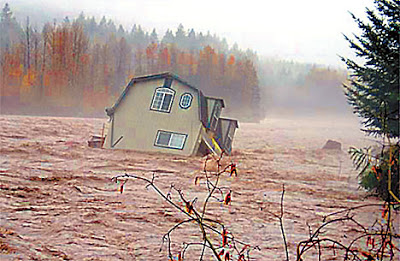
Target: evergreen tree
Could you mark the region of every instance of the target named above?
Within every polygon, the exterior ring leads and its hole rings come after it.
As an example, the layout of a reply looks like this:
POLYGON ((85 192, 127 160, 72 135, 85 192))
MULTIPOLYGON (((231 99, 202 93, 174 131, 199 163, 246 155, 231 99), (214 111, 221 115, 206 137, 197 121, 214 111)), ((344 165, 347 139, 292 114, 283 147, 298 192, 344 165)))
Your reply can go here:
POLYGON ((70 24, 70 20, 68 16, 66 16, 63 21, 63 23, 70 25, 68 24, 70 24))
POLYGON ((148 44, 145 32, 143 30, 139 24, 138 26, 135 30, 132 36, 132 42, 135 47, 141 49, 145 49, 148 44))
POLYGON ((109 33, 116 33, 117 31, 116 27, 114 23, 110 18, 107 23, 107 29, 109 33))
POLYGON ((18 43, 23 37, 23 31, 13 16, 13 14, 10 8, 8 3, 6 3, 0 14, 0 48, 4 48, 8 49, 9 48, 13 45, 18 43))
POLYGON ((82 24, 84 23, 86 19, 83 11, 82 11, 79 16, 76 20, 78 22, 82 24))
POLYGON ((376 11, 367 8, 366 12, 370 23, 365 23, 351 14, 358 26, 362 31, 361 36, 355 36, 356 40, 352 40, 345 36, 345 39, 350 43, 350 47, 354 50, 357 56, 363 58, 365 63, 361 64, 347 58, 342 58, 348 68, 352 73, 352 77, 349 85, 345 85, 345 94, 355 113, 363 118, 363 122, 366 127, 369 134, 399 138, 399 103, 400 99, 399 92, 399 69, 400 9, 400 1, 396 0, 375 0, 376 11))
POLYGON ((87 33, 92 39, 97 30, 97 25, 96 21, 94 17, 93 17, 86 23, 85 24, 84 28, 86 33, 87 33))
POLYGON ((200 48, 198 44, 198 42, 196 38, 196 34, 193 28, 189 31, 187 39, 188 43, 188 48, 191 50, 199 50, 200 48))
POLYGON ((102 29, 106 27, 107 21, 104 15, 101 20, 99 25, 101 28, 102 29))
POLYGON ((171 30, 169 29, 168 28, 162 40, 162 43, 165 44, 170 44, 174 43, 175 39, 175 38, 171 30))
POLYGON ((179 24, 178 28, 175 34, 175 42, 179 48, 186 48, 186 34, 184 28, 182 24, 179 24))
POLYGON ((368 191, 378 195, 389 204, 394 200, 400 202, 399 195, 399 126, 399 105, 400 101, 399 90, 399 72, 400 6, 400 0, 375 0, 376 12, 367 8, 366 12, 370 23, 365 23, 351 14, 362 31, 361 36, 355 36, 357 42, 345 36, 346 40, 350 42, 350 47, 355 50, 357 56, 364 59, 364 64, 359 64, 350 59, 342 58, 352 73, 352 78, 349 85, 345 85, 345 94, 355 113, 363 118, 363 123, 367 127, 366 132, 370 134, 383 137, 382 149, 378 155, 371 155, 370 149, 362 150, 351 147, 349 151, 357 169, 362 168, 359 175, 360 185, 368 191), (393 144, 389 138, 397 139, 397 143, 393 144))
POLYGON ((125 31, 122 25, 119 25, 119 27, 117 33, 118 37, 124 37, 125 33, 125 31))
POLYGON ((233 51, 238 55, 233 57, 225 39, 221 40, 217 35, 195 33, 194 29, 186 30, 181 23, 175 32, 169 29, 160 40, 156 30, 146 31, 139 25, 134 25, 130 33, 121 25, 116 26, 114 22, 103 16, 98 24, 94 17, 86 18, 82 12, 77 18, 67 17, 59 23, 45 24, 42 35, 32 30, 29 22, 24 31, 13 17, 7 3, 0 12, 0 76, 1 84, 7 88, 7 93, 15 93, 2 100, 15 107, 11 110, 30 109, 36 106, 34 97, 57 111, 63 106, 72 106, 79 112, 82 108, 85 113, 97 111, 102 112, 102 108, 111 96, 119 94, 121 86, 134 75, 140 75, 163 71, 170 71, 178 74, 211 95, 223 97, 227 102, 236 101, 235 107, 230 111, 235 115, 248 118, 253 115, 251 109, 258 107, 257 96, 258 87, 256 73, 252 65, 244 68, 246 54, 234 46, 233 51), (19 104, 8 98, 14 96, 25 104, 19 104), (19 30, 12 30, 15 24, 19 30), (79 94, 79 100, 73 97, 79 94))
POLYGON ((11 9, 10 11, 9 5, 7 2, 2 10, 1 16, 1 20, 2 22, 4 21, 11 20, 12 14, 11 9))
POLYGON ((131 30, 131 35, 135 34, 137 31, 137 26, 138 25, 134 24, 131 30))
POLYGON ((150 36, 150 43, 158 43, 158 36, 156 32, 156 29, 154 28, 150 36))

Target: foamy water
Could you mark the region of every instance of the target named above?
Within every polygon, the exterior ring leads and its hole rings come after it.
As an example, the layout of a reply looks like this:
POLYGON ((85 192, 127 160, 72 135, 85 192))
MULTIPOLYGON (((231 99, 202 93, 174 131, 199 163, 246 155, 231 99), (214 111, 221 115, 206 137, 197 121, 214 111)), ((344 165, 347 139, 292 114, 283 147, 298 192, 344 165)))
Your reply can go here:
MULTIPOLYGON (((172 208, 142 182, 130 181, 126 184, 123 195, 117 192, 118 186, 110 180, 115 174, 130 173, 150 178, 156 173, 156 184, 166 193, 171 183, 183 190, 187 199, 200 198, 195 206, 199 207, 206 194, 206 188, 194 184, 195 177, 202 175, 204 159, 199 157, 184 157, 166 154, 145 153, 123 150, 92 149, 87 146, 87 141, 91 135, 100 135, 104 119, 95 119, 0 116, 0 229, 10 231, 0 242, 10 248, 12 253, 0 252, 0 259, 11 260, 18 258, 25 260, 36 259, 107 260, 167 260, 166 247, 159 251, 163 234, 170 228, 186 217, 172 208)), ((225 176, 220 184, 233 190, 232 203, 229 207, 213 200, 209 207, 209 217, 220 219, 237 238, 261 249, 252 253, 253 260, 283 260, 284 253, 278 220, 272 213, 279 213, 282 184, 286 187, 284 224, 290 249, 290 256, 294 259, 296 243, 307 238, 309 232, 306 221, 314 227, 327 213, 362 204, 379 202, 372 198, 364 199, 366 194, 358 188, 355 171, 347 153, 348 146, 361 146, 374 143, 361 132, 356 118, 344 119, 312 118, 292 119, 275 117, 266 119, 261 124, 241 123, 235 139, 233 156, 226 161, 235 161, 238 166, 238 177, 225 176), (327 151, 321 149, 328 139, 342 142, 342 151, 327 151)), ((173 247, 177 251, 183 242, 201 242, 198 228, 191 223, 172 233, 173 247)), ((337 235, 344 241, 343 235, 352 235, 352 227, 344 224, 328 230, 328 235, 337 235)), ((371 222, 376 216, 376 209, 366 209, 359 222, 371 222)), ((188 251, 188 261, 199 255, 199 247, 188 251)))

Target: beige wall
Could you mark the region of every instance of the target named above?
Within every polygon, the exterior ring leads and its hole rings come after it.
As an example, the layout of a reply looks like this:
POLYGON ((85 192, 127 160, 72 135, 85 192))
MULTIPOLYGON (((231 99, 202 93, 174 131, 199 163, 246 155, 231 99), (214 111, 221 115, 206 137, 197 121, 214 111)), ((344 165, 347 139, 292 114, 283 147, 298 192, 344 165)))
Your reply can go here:
MULTIPOLYGON (((123 136, 122 140, 113 148, 141 150, 144 151, 156 151, 186 155, 191 155, 195 147, 200 131, 201 123, 199 119, 198 100, 198 93, 194 90, 174 80, 171 86, 175 93, 170 113, 161 112, 150 110, 153 97, 156 88, 162 87, 164 83, 164 79, 160 79, 138 83, 131 87, 127 94, 114 113, 113 142, 115 143, 119 137, 123 136), (179 150, 154 146, 155 141, 158 130, 180 133, 188 135, 183 149, 179 150), (185 93, 190 93, 193 97, 191 107, 187 109, 181 109, 179 106, 180 96, 185 93)), ((106 148, 110 148, 110 141, 112 124, 110 124, 106 142, 106 148)))

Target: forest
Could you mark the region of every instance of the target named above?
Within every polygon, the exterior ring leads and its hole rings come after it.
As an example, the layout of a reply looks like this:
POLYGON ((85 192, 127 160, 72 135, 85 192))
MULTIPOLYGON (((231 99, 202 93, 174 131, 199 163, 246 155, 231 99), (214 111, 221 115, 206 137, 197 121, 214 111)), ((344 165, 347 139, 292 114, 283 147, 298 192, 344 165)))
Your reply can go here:
POLYGON ((150 32, 136 24, 128 31, 122 25, 116 26, 114 22, 104 16, 99 22, 93 17, 86 17, 82 12, 77 18, 71 19, 66 17, 60 22, 47 22, 39 29, 26 17, 25 21, 17 21, 9 5, 5 4, 1 12, 0 30, 1 84, 1 114, 24 114, 93 117, 104 116, 104 108, 111 105, 132 77, 164 71, 171 71, 200 89, 206 95, 224 98, 227 108, 225 112, 228 116, 247 121, 260 121, 272 107, 284 107, 296 112, 298 106, 307 111, 321 110, 338 113, 347 108, 340 84, 347 79, 346 71, 328 68, 324 66, 261 58, 253 50, 242 51, 236 43, 230 47, 225 39, 221 39, 216 35, 198 33, 193 29, 186 30, 182 24, 174 31, 168 29, 161 38, 155 28, 150 32), (324 98, 330 94, 329 102, 324 98))

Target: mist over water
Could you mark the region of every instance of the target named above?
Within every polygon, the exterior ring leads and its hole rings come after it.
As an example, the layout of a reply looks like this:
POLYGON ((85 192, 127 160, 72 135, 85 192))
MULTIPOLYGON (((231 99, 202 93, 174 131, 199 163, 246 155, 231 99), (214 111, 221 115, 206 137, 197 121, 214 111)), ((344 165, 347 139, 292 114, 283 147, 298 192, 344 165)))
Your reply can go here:
MULTIPOLYGON (((245 121, 257 121, 270 114, 306 115, 346 115, 350 113, 350 109, 343 94, 342 85, 347 79, 347 72, 335 66, 319 64, 320 59, 305 63, 296 62, 296 53, 286 59, 268 57, 258 49, 243 51, 246 47, 231 43, 233 39, 226 39, 222 36, 179 25, 177 29, 147 29, 139 24, 119 25, 119 20, 112 21, 117 9, 108 3, 99 3, 98 9, 90 11, 88 1, 80 7, 74 2, 58 5, 50 4, 45 16, 37 16, 38 11, 44 8, 43 3, 16 1, 10 4, 12 15, 12 27, 8 38, 2 38, 2 47, 7 39, 12 42, 13 49, 8 49, 8 59, 17 59, 20 65, 4 69, 4 75, 8 74, 9 78, 1 81, 2 95, 2 114, 17 114, 92 117, 105 117, 104 108, 113 104, 131 77, 151 73, 169 70, 177 74, 209 95, 225 98, 227 105, 226 115, 245 121), (45 41, 63 30, 70 30, 71 34, 79 35, 79 28, 72 29, 75 23, 83 23, 83 35, 78 37, 80 49, 75 50, 66 45, 61 49, 53 43, 57 41, 45 41), (29 38, 30 49, 20 50, 16 47, 19 41, 26 47, 29 38), (45 23, 50 22, 46 29, 53 32, 44 38, 45 23), (23 56, 17 54, 21 53, 30 54, 30 61, 23 56), (37 30, 27 36, 27 28, 37 30), (76 51, 79 59, 71 58, 76 51), (30 15, 29 24, 25 18, 30 15), (49 47, 43 50, 44 43, 49 47), (18 35, 25 35, 21 39, 18 35), (50 17, 58 19, 53 21, 50 17)), ((272 50, 274 43, 266 38, 263 44, 272 50)), ((284 26, 288 36, 291 29, 278 22, 273 26, 284 26)), ((298 34, 293 34, 291 40, 295 46, 298 34)), ((57 39, 62 43, 71 43, 72 39, 57 39)), ((188 12, 188 6, 182 6, 181 13, 188 12)), ((298 55, 304 56, 305 52, 298 48, 298 55)), ((286 48, 282 44, 282 53, 287 53, 286 48)), ((315 27, 303 28, 307 32, 315 27)), ((142 9, 148 11, 147 3, 142 9)), ((237 30, 245 29, 238 26, 237 30)))

